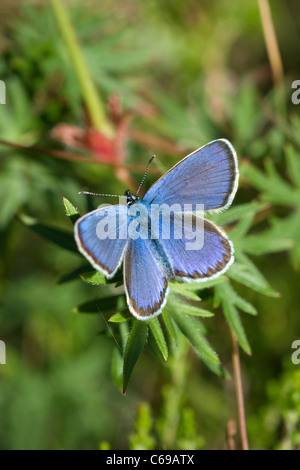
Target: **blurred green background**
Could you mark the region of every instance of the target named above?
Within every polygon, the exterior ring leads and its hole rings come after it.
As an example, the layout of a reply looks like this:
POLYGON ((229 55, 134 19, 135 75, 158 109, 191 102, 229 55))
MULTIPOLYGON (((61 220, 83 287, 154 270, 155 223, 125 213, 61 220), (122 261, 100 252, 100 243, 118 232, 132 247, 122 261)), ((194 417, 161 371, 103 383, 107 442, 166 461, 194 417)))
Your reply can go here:
MULTIPOLYGON (((95 124, 69 48, 58 24, 51 1, 2 1, 0 7, 0 79, 6 83, 6 104, 0 104, 0 251, 1 300, 0 337, 7 346, 6 365, 0 365, 0 449, 85 449, 188 448, 224 449, 228 421, 236 418, 236 402, 233 381, 216 377, 184 343, 166 364, 161 364, 147 351, 140 357, 125 398, 111 379, 111 363, 114 341, 100 315, 81 315, 71 311, 76 305, 97 297, 99 288, 78 281, 57 283, 65 274, 78 267, 79 256, 46 241, 19 221, 20 214, 25 214, 52 226, 71 231, 62 202, 62 196, 69 198, 84 213, 96 203, 77 194, 82 189, 104 193, 122 194, 138 184, 150 156, 155 153, 158 158, 145 184, 145 189, 163 172, 189 152, 216 138, 227 137, 236 148, 241 166, 241 181, 233 206, 256 200, 266 202, 266 207, 255 216, 252 235, 267 229, 269 249, 248 248, 256 265, 280 297, 267 297, 240 284, 236 289, 257 308, 258 316, 243 315, 243 321, 253 356, 241 353, 245 400, 250 447, 261 449, 296 448, 300 446, 300 366, 291 362, 291 343, 300 337, 299 305, 300 231, 300 107, 291 102, 291 83, 300 77, 300 8, 298 0, 271 0, 270 4, 284 71, 274 78, 266 46, 258 1, 250 0, 241 2, 190 0, 184 2, 150 0, 64 1, 82 49, 88 70, 100 97, 91 104, 102 111, 102 121, 96 134, 87 132, 88 124, 95 124), (41 152, 24 149, 33 145, 42 148, 41 152)), ((222 312, 216 309, 214 318, 205 320, 209 339, 227 369, 232 372, 230 337, 222 312)), ((208 289, 206 301, 211 302, 208 289)))

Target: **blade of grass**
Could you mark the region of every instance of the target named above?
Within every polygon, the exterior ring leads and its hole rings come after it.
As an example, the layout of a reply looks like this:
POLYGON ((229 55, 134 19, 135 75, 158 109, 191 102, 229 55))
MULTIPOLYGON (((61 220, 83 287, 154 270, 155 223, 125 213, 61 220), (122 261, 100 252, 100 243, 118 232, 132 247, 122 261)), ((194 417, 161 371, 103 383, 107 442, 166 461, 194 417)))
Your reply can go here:
POLYGON ((125 393, 127 388, 128 384, 130 378, 136 363, 144 347, 146 341, 147 335, 147 323, 137 320, 135 320, 127 340, 124 354, 123 375, 123 393, 125 393))
POLYGON ((16 217, 21 223, 51 242, 65 249, 80 255, 77 248, 76 243, 74 239, 73 234, 38 222, 37 220, 31 217, 24 214, 20 214, 16 217))
POLYGON ((153 319, 147 322, 148 325, 154 338, 159 349, 165 361, 167 361, 168 357, 168 350, 164 335, 162 330, 158 319, 157 318, 153 318, 153 319))
POLYGON ((83 98, 87 108, 92 125, 96 129, 100 131, 108 137, 113 137, 113 131, 111 126, 106 117, 104 106, 89 73, 88 68, 75 32, 68 15, 67 9, 66 9, 61 0, 51 0, 52 8, 66 45, 68 48, 75 72, 79 81, 81 87, 83 98))

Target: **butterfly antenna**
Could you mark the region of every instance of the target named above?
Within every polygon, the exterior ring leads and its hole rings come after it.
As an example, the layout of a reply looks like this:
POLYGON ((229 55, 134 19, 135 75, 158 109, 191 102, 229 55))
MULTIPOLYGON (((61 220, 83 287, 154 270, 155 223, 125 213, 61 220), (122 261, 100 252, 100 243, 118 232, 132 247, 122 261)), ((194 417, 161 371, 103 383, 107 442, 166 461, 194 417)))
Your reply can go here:
POLYGON ((146 177, 151 163, 155 157, 155 155, 153 155, 150 159, 147 166, 146 170, 139 186, 137 191, 136 196, 137 196, 144 182, 146 177))
POLYGON ((119 197, 126 197, 124 196, 118 195, 106 194, 102 194, 94 193, 86 191, 81 191, 77 194, 83 194, 97 196, 102 196, 119 197))

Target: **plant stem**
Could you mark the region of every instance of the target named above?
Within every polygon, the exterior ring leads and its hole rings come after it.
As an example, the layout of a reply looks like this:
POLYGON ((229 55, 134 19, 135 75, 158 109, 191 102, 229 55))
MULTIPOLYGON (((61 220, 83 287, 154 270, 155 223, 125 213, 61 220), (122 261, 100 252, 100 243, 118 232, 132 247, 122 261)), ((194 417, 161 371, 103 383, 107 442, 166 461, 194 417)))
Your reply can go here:
POLYGON ((178 431, 178 427, 180 419, 180 405, 186 381, 188 367, 187 359, 188 347, 187 343, 184 339, 179 346, 173 358, 170 358, 170 365, 169 363, 172 378, 172 382, 165 387, 163 393, 164 396, 163 411, 164 416, 159 434, 160 434, 162 444, 164 449, 172 449, 176 447, 176 436, 178 431))
POLYGON ((52 8, 61 31, 62 35, 67 46, 71 57, 76 74, 80 84, 84 101, 87 108, 92 125, 94 128, 100 131, 108 137, 112 137, 113 133, 113 130, 106 117, 104 106, 89 73, 88 68, 71 22, 66 9, 61 0, 51 0, 52 8))
POLYGON ((275 99, 277 103, 278 108, 284 116, 286 115, 285 102, 285 94, 283 76, 284 78, 284 73, 282 61, 274 27, 271 11, 269 3, 269 0, 258 0, 265 42, 272 72, 273 79, 275 90, 275 99))
POLYGON ((283 75, 284 75, 282 62, 274 28, 270 7, 268 0, 258 0, 260 10, 261 18, 265 40, 268 54, 272 71, 274 83, 275 85, 281 83, 283 80, 283 75))
MULTIPOLYGON (((112 167, 116 169, 124 168, 129 170, 133 172, 136 172, 144 174, 145 168, 145 164, 123 163, 117 163, 107 162, 103 163, 93 157, 86 156, 86 155, 77 153, 73 153, 68 151, 57 149, 45 148, 34 146, 27 146, 7 141, 0 139, 0 144, 5 146, 21 150, 30 154, 33 158, 35 153, 40 154, 44 154, 58 159, 62 159, 68 161, 81 162, 89 164, 98 165, 104 165, 112 167)), ((157 168, 154 167, 150 168, 148 174, 156 175, 161 176, 162 172, 157 168)))
POLYGON ((243 392, 241 372, 239 353, 239 348, 237 340, 235 335, 232 329, 230 328, 231 341, 232 345, 232 355, 234 374, 235 387, 236 391, 238 412, 238 417, 242 448, 244 450, 249 450, 247 433, 246 424, 245 410, 243 392))

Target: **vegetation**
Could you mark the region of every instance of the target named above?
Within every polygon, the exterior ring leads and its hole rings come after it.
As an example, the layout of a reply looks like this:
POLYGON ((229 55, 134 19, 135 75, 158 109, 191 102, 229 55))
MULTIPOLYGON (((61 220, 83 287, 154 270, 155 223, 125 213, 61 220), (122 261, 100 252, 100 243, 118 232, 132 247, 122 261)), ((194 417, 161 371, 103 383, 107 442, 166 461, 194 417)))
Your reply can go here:
POLYGON ((1 287, 0 340, 5 340, 7 351, 6 365, 0 365, 0 446, 4 449, 197 449, 248 448, 269 449, 297 449, 300 445, 300 368, 291 361, 293 340, 300 339, 299 303, 300 229, 300 105, 292 104, 292 82, 299 78, 299 55, 296 50, 299 6, 295 0, 285 3, 265 0, 239 2, 190 0, 183 2, 138 0, 90 2, 52 0, 48 2, 2 3, 5 11, 0 23, 0 78, 6 84, 6 104, 0 104, 0 173, 1 287), (238 151, 240 171, 239 190, 231 208, 208 217, 228 232, 235 248, 236 260, 225 275, 201 285, 172 282, 170 295, 162 315, 145 323, 132 318, 126 306, 121 274, 109 281, 87 264, 76 248, 72 227, 79 215, 95 208, 100 200, 77 194, 82 190, 118 194, 138 186, 150 156, 156 153, 144 190, 184 155, 212 140, 226 136, 238 151))

